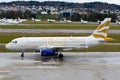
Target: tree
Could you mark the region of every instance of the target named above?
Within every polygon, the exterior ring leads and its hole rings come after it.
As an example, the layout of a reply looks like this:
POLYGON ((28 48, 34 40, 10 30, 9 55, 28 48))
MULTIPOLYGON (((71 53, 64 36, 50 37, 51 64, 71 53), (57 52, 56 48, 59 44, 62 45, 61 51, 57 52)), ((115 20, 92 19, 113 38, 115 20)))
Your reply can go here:
POLYGON ((74 21, 79 21, 81 17, 79 13, 73 13, 72 17, 71 15, 71 20, 74 21))
POLYGON ((89 14, 88 17, 88 21, 97 21, 98 19, 98 14, 99 13, 93 12, 89 14))

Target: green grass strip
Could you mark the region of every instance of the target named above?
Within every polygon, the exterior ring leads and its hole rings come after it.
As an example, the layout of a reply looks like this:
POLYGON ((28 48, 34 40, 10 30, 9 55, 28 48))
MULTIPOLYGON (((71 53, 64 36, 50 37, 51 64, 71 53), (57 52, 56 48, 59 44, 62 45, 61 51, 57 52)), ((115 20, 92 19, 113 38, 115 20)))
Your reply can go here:
MULTIPOLYGON (((46 24, 41 23, 43 24, 29 24, 15 25, 0 25, 0 29, 82 29, 93 30, 97 28, 98 24, 82 24, 78 23, 80 24, 76 23, 77 24, 73 23, 61 23, 63 24, 59 23, 44 23, 46 24)), ((111 25, 110 28, 112 30, 120 30, 120 25, 111 25)))

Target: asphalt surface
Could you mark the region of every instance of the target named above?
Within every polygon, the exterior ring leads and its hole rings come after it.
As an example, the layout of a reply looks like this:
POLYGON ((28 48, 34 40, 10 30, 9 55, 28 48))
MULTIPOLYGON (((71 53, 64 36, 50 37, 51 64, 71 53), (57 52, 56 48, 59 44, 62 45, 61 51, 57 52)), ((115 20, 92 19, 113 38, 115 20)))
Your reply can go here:
MULTIPOLYGON (((0 33, 92 33, 95 31, 93 30, 75 30, 61 29, 0 29, 0 33)), ((120 30, 110 30, 109 33, 116 34, 120 34, 120 30)))
POLYGON ((63 60, 60 60, 56 58, 49 58, 51 57, 46 58, 40 57, 40 55, 39 54, 31 53, 26 53, 24 59, 21 59, 20 54, 21 53, 0 53, 0 80, 120 80, 120 75, 119 77, 120 71, 120 52, 82 52, 78 53, 74 52, 63 52, 64 56, 65 56, 63 60))

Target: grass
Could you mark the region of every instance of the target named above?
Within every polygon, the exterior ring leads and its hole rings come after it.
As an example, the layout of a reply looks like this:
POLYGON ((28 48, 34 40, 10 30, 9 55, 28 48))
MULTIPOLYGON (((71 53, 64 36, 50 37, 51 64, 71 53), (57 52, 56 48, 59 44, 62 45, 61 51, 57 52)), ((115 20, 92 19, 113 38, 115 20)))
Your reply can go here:
MULTIPOLYGON (((28 24, 14 25, 0 25, 0 29, 87 29, 91 30, 92 29, 96 29, 98 25, 99 24, 88 24, 74 23, 43 23, 39 24, 35 23, 37 24, 28 24)), ((113 30, 120 30, 120 25, 111 25, 110 29, 113 30)))
POLYGON ((76 50, 71 50, 74 52, 120 52, 120 45, 100 45, 100 46, 88 48, 89 49, 76 50))
MULTIPOLYGON (((11 41, 12 39, 20 37, 49 37, 53 36, 51 37, 58 36, 88 36, 91 34, 79 34, 71 33, 67 34, 63 33, 55 33, 57 34, 51 33, 1 33, 0 36, 0 43, 7 43, 11 41)), ((113 38, 115 40, 111 42, 117 43, 120 43, 120 36, 119 38, 120 34, 109 34, 109 37, 113 38)))

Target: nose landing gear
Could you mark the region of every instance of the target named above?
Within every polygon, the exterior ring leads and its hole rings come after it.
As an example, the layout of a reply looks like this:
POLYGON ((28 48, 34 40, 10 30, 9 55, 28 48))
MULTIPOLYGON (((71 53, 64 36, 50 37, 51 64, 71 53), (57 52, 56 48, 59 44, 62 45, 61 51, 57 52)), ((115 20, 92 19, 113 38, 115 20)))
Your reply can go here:
POLYGON ((22 51, 21 58, 24 59, 24 51, 22 51))

